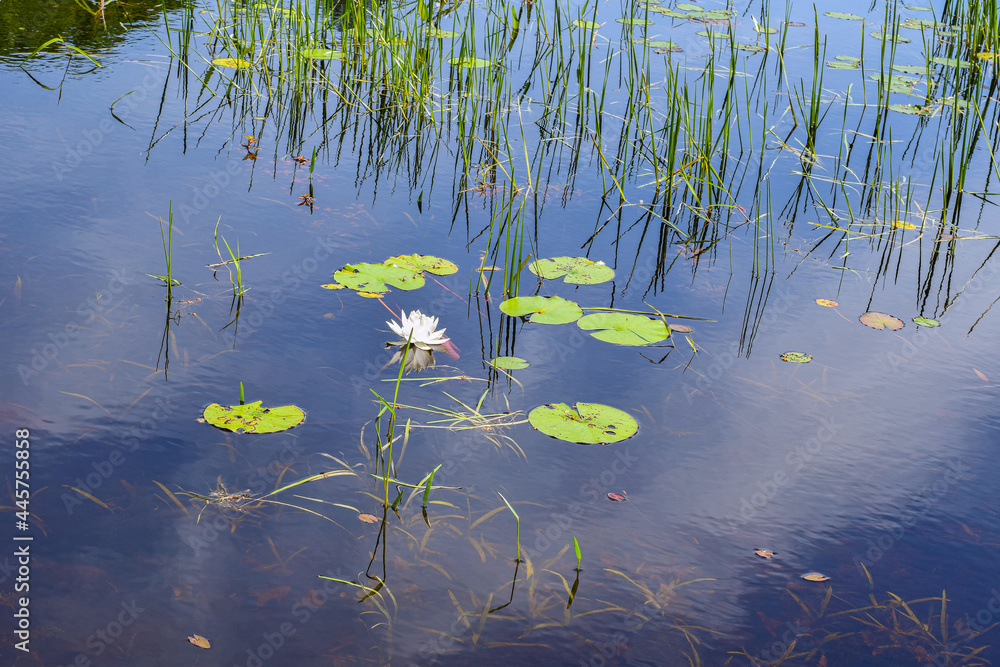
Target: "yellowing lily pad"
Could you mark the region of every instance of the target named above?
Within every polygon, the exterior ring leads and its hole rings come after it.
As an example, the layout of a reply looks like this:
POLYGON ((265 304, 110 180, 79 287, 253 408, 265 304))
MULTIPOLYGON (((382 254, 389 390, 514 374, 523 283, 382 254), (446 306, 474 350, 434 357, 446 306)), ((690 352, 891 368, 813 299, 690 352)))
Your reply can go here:
POLYGON ((214 403, 205 408, 203 417, 206 421, 216 427, 238 433, 271 433, 283 431, 295 427, 304 420, 304 412, 296 406, 290 405, 268 408, 263 408, 260 401, 243 405, 224 406, 214 403))
POLYGON ((339 51, 325 48, 313 48, 309 49, 303 49, 300 51, 300 55, 308 59, 319 60, 339 60, 343 59, 345 55, 343 51, 339 51))
POLYGON ((530 297, 515 297, 502 302, 499 307, 501 311, 510 316, 525 316, 531 314, 530 321, 539 324, 564 324, 574 322, 582 316, 582 310, 579 305, 572 301, 556 297, 528 296, 530 297))
POLYGON ((890 225, 894 228, 908 230, 917 229, 917 225, 903 220, 893 220, 890 225))
POLYGON ((534 408, 528 415, 529 422, 538 430, 552 437, 571 442, 583 444, 609 444, 629 438, 637 432, 638 426, 636 420, 624 411, 602 404, 579 403, 572 407, 562 403, 544 405, 534 408))
POLYGON ((827 299, 816 299, 816 303, 821 306, 826 307, 836 307, 839 305, 838 302, 827 299))
POLYGON ((358 263, 353 265, 349 264, 334 274, 335 281, 359 292, 382 293, 388 292, 390 286, 405 290, 413 290, 422 287, 425 282, 422 273, 406 268, 381 264, 358 263))
POLYGON ((581 257, 554 257, 556 258, 538 260, 529 264, 529 270, 536 275, 544 279, 556 279, 562 277, 566 283, 575 284, 597 284, 609 281, 614 278, 615 272, 602 261, 594 261, 581 257))
POLYGON ((620 345, 645 345, 661 341, 669 337, 671 329, 662 321, 636 314, 620 313, 598 313, 585 316, 579 319, 577 323, 580 328, 587 331, 594 331, 590 335, 600 340, 620 345))
POLYGON ((501 356, 493 359, 489 362, 495 367, 508 370, 514 370, 526 368, 530 365, 528 361, 522 358, 513 356, 501 356))
POLYGON ((197 634, 188 637, 188 641, 192 644, 201 648, 206 649, 210 649, 211 647, 209 640, 204 637, 197 634))
POLYGON ((928 318, 922 317, 913 317, 912 321, 919 326, 931 328, 940 326, 940 322, 936 320, 928 318))
POLYGON ((829 580, 829 577, 818 572, 809 572, 802 575, 801 576, 802 579, 813 582, 824 582, 829 580))
POLYGON ((243 68, 247 68, 251 66, 251 62, 236 58, 217 58, 212 60, 212 64, 218 67, 242 69, 243 68))
POLYGON ((873 328, 881 330, 887 328, 894 331, 904 328, 904 322, 898 318, 881 312, 872 311, 865 314, 860 317, 860 321, 867 326, 873 328))
POLYGON ((388 258, 384 263, 387 266, 394 266, 406 269, 415 272, 421 272, 425 271, 437 275, 448 275, 456 273, 458 269, 457 265, 449 260, 427 255, 411 254, 413 255, 402 255, 388 258))

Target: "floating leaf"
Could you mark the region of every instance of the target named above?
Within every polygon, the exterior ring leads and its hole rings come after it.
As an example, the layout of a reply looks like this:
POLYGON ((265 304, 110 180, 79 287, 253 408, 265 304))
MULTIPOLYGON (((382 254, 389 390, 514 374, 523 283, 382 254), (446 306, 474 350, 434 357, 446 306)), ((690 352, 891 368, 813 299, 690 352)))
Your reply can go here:
POLYGON ((592 21, 580 20, 574 20, 572 23, 577 26, 582 28, 594 30, 598 29, 600 26, 600 24, 592 21))
POLYGON ((326 284, 322 284, 321 287, 325 289, 335 290, 342 289, 347 289, 346 285, 339 284, 335 283, 330 283, 326 284))
POLYGON ((887 107, 890 110, 910 115, 931 116, 935 114, 935 109, 932 107, 925 107, 920 105, 906 104, 894 104, 887 107))
POLYGON ((490 66, 494 64, 492 61, 474 57, 466 57, 462 58, 450 58, 449 63, 455 66, 467 68, 481 68, 490 66))
POLYGON ((649 47, 657 49, 658 51, 667 52, 679 52, 683 50, 672 41, 658 40, 650 40, 644 43, 649 47))
POLYGON ((912 11, 932 11, 932 8, 923 6, 904 6, 905 9, 912 11))
POLYGON ((843 55, 835 55, 835 60, 846 62, 855 63, 861 63, 862 59, 860 57, 843 55))
POLYGON ((212 64, 219 67, 241 69, 250 67, 251 63, 242 59, 234 58, 217 58, 212 60, 212 64))
POLYGON ((636 314, 620 313, 597 313, 582 317, 577 322, 578 326, 585 331, 592 331, 591 336, 600 340, 620 345, 645 345, 661 341, 669 337, 670 329, 663 321, 636 314))
POLYGON ((827 66, 834 69, 859 69, 859 64, 854 62, 838 61, 827 61, 827 66))
POLYGON ((871 32, 871 36, 886 42, 897 43, 909 43, 911 40, 905 37, 891 34, 882 32, 871 32))
POLYGON ((616 273, 602 261, 594 261, 581 257, 556 257, 549 259, 542 259, 531 263, 528 268, 534 274, 544 279, 555 279, 563 277, 565 283, 574 284, 598 284, 612 280, 616 273))
POLYGON ((929 60, 936 64, 953 67, 964 68, 968 67, 972 64, 968 61, 955 58, 934 57, 929 60))
POLYGON ((793 363, 809 363, 812 359, 812 355, 806 353, 790 351, 783 353, 780 357, 782 361, 793 363))
POLYGON ((622 502, 627 500, 625 495, 613 492, 611 492, 607 494, 608 499, 618 502, 622 502))
POLYGON ((898 318, 881 312, 872 311, 865 314, 860 317, 860 321, 867 326, 880 330, 887 328, 894 331, 904 328, 904 322, 898 318))
POLYGON ((531 297, 515 297, 502 302, 499 307, 501 311, 510 316, 523 316, 531 314, 530 321, 539 324, 564 324, 574 322, 582 316, 582 309, 575 302, 557 297, 529 296, 531 297))
POLYGON ((675 18, 681 18, 685 19, 689 18, 689 15, 685 13, 661 7, 650 7, 649 11, 664 15, 665 16, 675 18))
POLYGON ((308 59, 319 60, 340 60, 344 58, 345 54, 344 52, 325 48, 312 48, 310 49, 304 49, 300 51, 300 55, 308 59))
POLYGON ((982 60, 995 60, 1000 59, 1000 54, 989 52, 983 52, 975 54, 975 58, 982 60))
POLYGON ((989 382, 989 381, 986 375, 974 367, 973 370, 980 379, 985 382, 989 382))
POLYGON ((754 44, 738 43, 734 43, 734 47, 739 50, 741 50, 753 53, 757 53, 767 51, 766 47, 754 44))
POLYGON ((358 519, 365 523, 371 524, 380 522, 380 520, 377 516, 367 513, 358 513, 358 519))
POLYGON ((449 260, 427 255, 411 254, 413 255, 401 255, 388 258, 383 264, 387 266, 393 266, 405 269, 414 272, 421 272, 425 271, 437 275, 449 275, 458 272, 458 266, 449 260))
POLYGON ((816 303, 821 306, 826 307, 836 307, 840 304, 835 301, 827 299, 816 299, 816 303))
POLYGON ((863 17, 851 13, 830 11, 823 14, 826 16, 837 19, 857 21, 864 21, 863 17))
POLYGON ((420 272, 410 269, 382 264, 359 263, 352 265, 348 264, 342 269, 334 273, 334 281, 360 292, 381 293, 389 292, 389 285, 404 290, 413 290, 422 287, 426 281, 420 272))
POLYGON ((769 550, 759 548, 754 550, 754 553, 760 557, 764 558, 769 559, 778 554, 777 553, 769 550))
POLYGON ((893 65, 892 69, 903 74, 920 75, 927 75, 927 67, 920 65, 893 65))
POLYGON ((922 317, 912 317, 912 321, 919 326, 931 328, 940 326, 939 322, 933 319, 922 317))
POLYGON ((680 324, 670 324, 669 327, 672 332, 683 333, 689 333, 693 330, 689 326, 680 324))
POLYGON ((529 422, 538 430, 552 437, 571 442, 583 444, 607 444, 621 441, 634 435, 638 429, 638 424, 635 419, 625 412, 609 406, 595 403, 579 403, 571 408, 563 402, 535 407, 528 415, 529 422))
POLYGON ((452 38, 457 37, 460 33, 456 31, 442 29, 436 28, 430 28, 425 31, 430 37, 442 39, 447 38, 452 38))
POLYGON ((676 9, 687 11, 693 11, 698 12, 703 10, 704 8, 698 4, 690 3, 679 3, 675 5, 676 9))
POLYGON ((801 575, 802 579, 813 582, 824 582, 829 580, 829 577, 820 573, 813 571, 801 575))
POLYGON ((762 34, 778 34, 779 32, 778 28, 755 25, 755 31, 762 34))
POLYGON ((295 405, 289 405, 263 409, 259 400, 253 403, 225 407, 214 403, 205 408, 203 415, 207 422, 219 428, 239 433, 270 433, 282 431, 292 428, 302 422, 305 416, 303 411, 295 405))
POLYGON ((935 102, 944 106, 949 106, 961 109, 966 109, 968 106, 968 100, 959 98, 957 99, 953 96, 944 97, 936 98, 935 102))
POLYGON ((211 645, 208 639, 199 635, 195 634, 187 638, 190 643, 201 648, 206 649, 210 649, 211 645))
POLYGON ((530 365, 528 361, 522 358, 513 356, 501 356, 493 359, 489 362, 495 367, 510 370, 514 370, 526 368, 530 365))
POLYGON ((635 25, 640 26, 653 25, 653 22, 647 19, 629 18, 619 18, 615 21, 627 25, 635 25))
POLYGON ((708 30, 704 31, 699 31, 695 34, 712 39, 730 39, 730 34, 725 32, 711 31, 708 30))
POLYGON ((906 230, 910 230, 917 229, 917 225, 904 220, 892 220, 890 224, 894 228, 906 230))

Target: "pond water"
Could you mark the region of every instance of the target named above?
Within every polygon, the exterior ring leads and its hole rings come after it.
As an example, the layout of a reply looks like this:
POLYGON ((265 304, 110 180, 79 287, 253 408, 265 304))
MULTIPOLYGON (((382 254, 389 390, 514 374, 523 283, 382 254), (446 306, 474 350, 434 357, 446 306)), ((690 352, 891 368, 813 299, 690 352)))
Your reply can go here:
POLYGON ((821 665, 986 664, 1000 658, 994 623, 1000 622, 997 310, 997 43, 995 8, 974 3, 903 7, 819 5, 652 3, 405 4, 367 8, 328 4, 111 3, 103 18, 66 0, 45 6, 13 2, 0 7, 1 178, 0 411, 4 418, 7 545, 0 560, 0 600, 7 611, 0 656, 12 665, 346 665, 350 664, 821 665), (675 326, 669 338, 644 346, 614 345, 571 323, 546 325, 502 313, 506 298, 558 295, 588 308, 638 311, 675 326), (576 444, 545 435, 525 420, 538 405, 613 405, 638 421, 636 435, 612 444, 576 444), (415 253, 451 260, 459 270, 369 298, 336 285, 335 271, 415 253), (401 310, 435 315, 458 352, 400 381, 386 348, 401 310), (303 424, 272 434, 233 433, 203 422, 206 405, 239 405, 245 401, 304 409, 303 424), (531 273, 534 259, 587 256, 615 270, 608 282, 575 285, 531 273), (372 391, 398 404, 388 486, 379 462, 389 423, 372 391), (869 311, 894 316, 904 328, 878 330, 860 321, 869 311), (489 362, 500 355, 524 358, 528 367, 502 372, 489 362), (781 360, 791 350, 812 355, 807 364, 781 360), (425 513, 421 483, 436 469, 425 513))

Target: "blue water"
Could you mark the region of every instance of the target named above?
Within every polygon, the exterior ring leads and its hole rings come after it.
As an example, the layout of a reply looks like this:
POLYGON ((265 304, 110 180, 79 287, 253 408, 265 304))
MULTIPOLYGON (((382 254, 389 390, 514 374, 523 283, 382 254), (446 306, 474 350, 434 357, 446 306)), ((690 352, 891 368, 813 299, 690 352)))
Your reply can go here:
MULTIPOLYGON (((788 664, 945 664, 941 651, 992 644, 993 632, 955 644, 956 632, 998 622, 997 417, 995 240, 959 240, 928 277, 933 234, 900 249, 853 239, 846 259, 810 222, 830 223, 795 198, 797 160, 782 152, 769 175, 774 202, 793 202, 773 220, 774 265, 753 277, 754 231, 746 225, 698 258, 671 242, 658 258, 660 223, 638 223, 632 211, 581 248, 609 216, 589 151, 569 187, 568 154, 550 180, 530 224, 535 257, 588 254, 617 270, 612 284, 573 287, 523 274, 521 289, 584 303, 696 316, 690 341, 675 334, 675 349, 610 346, 569 325, 530 325, 500 314, 501 290, 470 295, 490 218, 490 193, 457 193, 452 144, 413 181, 406 169, 372 169, 367 140, 351 137, 322 147, 312 180, 314 207, 297 205, 309 190, 309 170, 288 159, 322 142, 323 109, 303 111, 304 144, 289 146, 260 119, 270 112, 259 99, 249 111, 206 99, 165 51, 163 24, 154 12, 106 35, 99 26, 62 33, 93 50, 104 68, 54 55, 25 65, 43 88, 17 66, 40 41, 12 46, 2 58, 0 286, 0 412, 9 443, 17 429, 31 430, 31 530, 18 532, 10 504, 6 536, 31 534, 30 651, 19 651, 9 615, 0 646, 7 664, 262 665, 489 663, 684 665, 695 650, 703 664, 769 664, 797 640, 788 664), (542 403, 608 402, 639 421, 637 436, 610 446, 580 446, 549 438, 522 422, 504 431, 413 429, 397 467, 399 478, 414 484, 440 463, 434 492, 426 526, 418 495, 387 516, 387 535, 334 502, 384 517, 371 459, 377 410, 370 390, 390 396, 387 308, 435 314, 461 353, 419 378, 465 376, 438 384, 403 383, 398 402, 412 406, 474 405, 486 391, 482 412, 524 414, 542 403), (377 300, 320 288, 343 265, 417 252, 452 259, 460 271, 377 300), (234 435, 198 422, 205 405, 238 403, 241 381, 249 401, 302 406, 306 423, 280 435, 234 435), (218 486, 257 494, 339 466, 332 454, 358 472, 305 485, 274 498, 322 513, 333 522, 288 506, 270 505, 227 511, 163 491, 207 494, 218 486), (939 644, 900 621, 908 636, 872 630, 857 607, 906 599, 939 644), (228 273, 212 273, 217 232, 242 254, 269 253, 241 265, 248 291, 235 324, 228 273), (171 319, 156 275, 165 271, 160 224, 174 213, 171 319), (373 585, 365 570, 387 580, 380 606, 325 576, 373 585), (876 331, 857 322, 869 309, 895 314, 907 323, 900 332, 876 331), (531 361, 508 382, 482 362, 501 353, 531 361), (515 565, 515 523, 498 494, 515 503, 526 562, 515 565), (574 536, 584 555, 576 597, 566 609, 575 573, 574 536), (778 357, 791 349, 814 355, 809 365, 786 364, 778 357), (242 135, 258 136, 258 159, 246 161, 242 135), (941 320, 940 329, 921 329, 909 320, 919 314, 941 320), (940 631, 941 595, 947 597, 948 641, 940 631), (208 652, 187 643, 196 632, 212 641, 208 652), (825 584, 800 579, 811 570, 831 577, 825 584), (837 310, 816 305, 817 297, 839 301, 837 310), (772 560, 756 557, 755 547, 778 552, 772 560)), ((966 195, 959 236, 994 235, 992 202, 966 195)), ((0 560, 2 603, 16 610, 14 546, 0 560)), ((932 161, 918 148, 906 163, 916 183, 929 181, 932 161)), ((659 18, 662 32, 674 31, 695 63, 708 47, 659 18)), ((758 177, 751 168, 734 199, 752 213, 758 177)), ((821 154, 837 153, 840 120, 823 127, 821 154)), ((809 45, 813 12, 799 6, 790 18, 811 23, 788 39, 809 45)), ((793 78, 812 74, 806 48, 790 55, 793 78)), ((861 75, 828 70, 826 86, 840 92, 861 75)), ((870 133, 872 118, 850 105, 848 127, 870 133)), ((979 150, 977 181, 988 192, 987 151, 979 150)), ((14 490, 15 449, 0 468, 14 490)), ((897 114, 889 126, 912 131, 918 121, 897 114)), ((861 31, 821 20, 835 37, 861 31)), ((399 414, 425 424, 433 418, 412 408, 399 414)), ((977 657, 995 661, 1000 654, 990 646, 977 657)))

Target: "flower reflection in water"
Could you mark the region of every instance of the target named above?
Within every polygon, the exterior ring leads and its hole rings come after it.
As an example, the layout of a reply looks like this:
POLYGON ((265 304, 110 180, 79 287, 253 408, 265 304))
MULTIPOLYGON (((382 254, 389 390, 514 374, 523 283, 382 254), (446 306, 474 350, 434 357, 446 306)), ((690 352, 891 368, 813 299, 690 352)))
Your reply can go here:
POLYGON ((412 310, 408 317, 405 311, 401 311, 401 324, 394 321, 387 321, 389 328, 402 339, 386 343, 387 348, 397 347, 396 352, 386 366, 400 362, 405 355, 405 372, 420 371, 435 365, 434 352, 446 352, 454 358, 458 358, 456 348, 449 338, 444 335, 445 329, 437 329, 438 318, 422 314, 419 310, 412 310))

